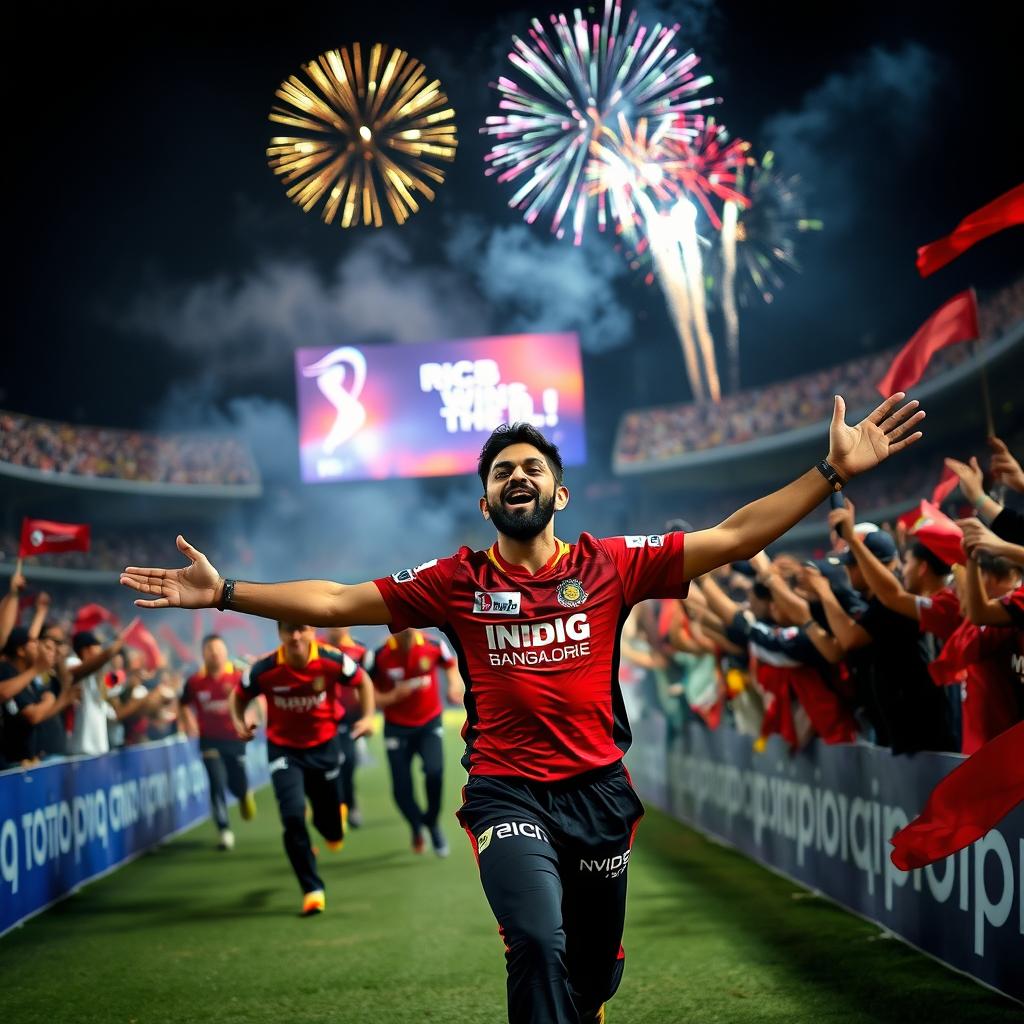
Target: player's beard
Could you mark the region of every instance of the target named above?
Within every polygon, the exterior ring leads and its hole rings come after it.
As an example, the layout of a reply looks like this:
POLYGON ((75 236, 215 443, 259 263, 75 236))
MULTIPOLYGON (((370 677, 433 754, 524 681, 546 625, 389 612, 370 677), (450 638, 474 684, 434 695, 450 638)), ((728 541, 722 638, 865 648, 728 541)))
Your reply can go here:
POLYGON ((490 517, 498 532, 512 539, 519 541, 531 540, 544 531, 554 514, 554 494, 547 501, 538 493, 531 511, 525 511, 526 506, 520 506, 523 511, 509 511, 500 502, 496 504, 488 502, 490 517))

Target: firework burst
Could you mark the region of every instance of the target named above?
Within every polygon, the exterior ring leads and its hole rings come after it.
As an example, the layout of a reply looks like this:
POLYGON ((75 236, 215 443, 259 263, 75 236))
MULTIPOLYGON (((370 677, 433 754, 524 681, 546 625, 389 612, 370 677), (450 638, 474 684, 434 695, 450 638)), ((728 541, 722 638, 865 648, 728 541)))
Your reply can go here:
POLYGON ((288 196, 308 213, 322 201, 321 218, 329 224, 339 217, 342 228, 358 224, 383 226, 382 199, 400 225, 421 207, 418 195, 431 202, 436 195, 432 186, 444 182, 444 171, 430 161, 453 161, 457 145, 454 113, 438 80, 429 81, 423 65, 403 51, 379 43, 369 47, 365 60, 360 45, 329 51, 303 66, 306 79, 294 74, 279 86, 269 120, 301 131, 303 135, 271 138, 267 153, 269 166, 285 185, 288 196))
POLYGON ((614 129, 622 119, 633 125, 646 118, 660 139, 682 143, 696 135, 699 119, 685 116, 718 100, 694 95, 710 83, 712 78, 695 74, 699 60, 691 50, 680 52, 676 38, 679 25, 644 27, 632 11, 623 24, 621 0, 606 0, 601 21, 591 23, 576 9, 571 23, 564 14, 550 17, 550 31, 534 18, 526 40, 515 36, 509 59, 521 78, 500 77, 494 86, 500 95, 499 114, 487 118, 482 132, 498 139, 486 157, 487 173, 515 188, 508 205, 521 210, 529 224, 550 211, 552 232, 563 238, 569 218, 574 243, 580 244, 592 198, 601 231, 609 220, 604 191, 588 188, 588 165, 606 144, 615 142, 614 129))

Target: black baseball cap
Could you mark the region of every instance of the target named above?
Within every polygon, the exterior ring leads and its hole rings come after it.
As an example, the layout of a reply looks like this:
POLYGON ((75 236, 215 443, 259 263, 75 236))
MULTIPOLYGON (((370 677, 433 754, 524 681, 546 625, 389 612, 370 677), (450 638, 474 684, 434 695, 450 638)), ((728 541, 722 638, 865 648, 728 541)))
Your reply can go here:
POLYGON ((20 626, 14 626, 10 632, 3 648, 3 656, 12 657, 16 654, 18 648, 22 647, 30 641, 30 636, 27 628, 20 626))
MULTIPOLYGON (((864 544, 873 555, 885 564, 898 557, 898 550, 895 542, 891 536, 883 530, 876 530, 866 534, 862 538, 864 544)), ((855 559, 851 550, 848 549, 837 556, 842 564, 848 566, 855 564, 855 559)))
POLYGON ((99 639, 91 631, 82 631, 74 634, 71 643, 76 656, 87 647, 100 645, 99 639))

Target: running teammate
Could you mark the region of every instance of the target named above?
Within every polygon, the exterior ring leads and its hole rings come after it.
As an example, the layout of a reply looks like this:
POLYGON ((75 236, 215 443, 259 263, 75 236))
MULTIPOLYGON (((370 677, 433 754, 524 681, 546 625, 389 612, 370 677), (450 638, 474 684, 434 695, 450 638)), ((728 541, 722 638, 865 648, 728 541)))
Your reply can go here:
MULTIPOLYGON (((359 760, 359 748, 351 733, 352 726, 362 715, 359 690, 343 686, 340 696, 338 727, 337 731, 341 758, 341 784, 344 804, 347 809, 346 826, 359 829, 363 822, 361 809, 358 804, 355 781, 355 776, 359 760)), ((334 628, 326 631, 327 642, 349 656, 361 667, 366 668, 366 661, 371 652, 354 638, 348 628, 334 628)))
POLYGON ((282 646, 253 665, 246 679, 231 692, 230 710, 237 733, 245 741, 253 738, 256 726, 244 716, 248 704, 259 695, 266 696, 268 756, 272 781, 282 823, 284 846, 303 893, 302 914, 307 916, 325 911, 325 886, 317 870, 316 858, 305 823, 306 799, 311 805, 313 823, 333 852, 342 849, 344 834, 339 749, 336 731, 338 687, 359 686, 362 697, 363 716, 352 725, 354 738, 374 731, 372 686, 366 674, 347 654, 317 643, 313 626, 277 623, 282 646))
POLYGON ((758 553, 849 480, 921 438, 915 426, 925 416, 899 392, 852 428, 844 422, 845 404, 836 396, 828 456, 793 483, 744 507, 714 528, 690 533, 599 539, 585 533, 572 545, 555 537, 553 515, 570 501, 557 449, 530 425, 501 426, 486 442, 480 456, 480 512, 497 527, 497 542, 485 552, 463 548, 454 555, 355 586, 323 581, 257 584, 222 578, 206 557, 179 536, 176 545, 191 563, 183 569, 126 568, 121 582, 146 596, 139 607, 215 607, 330 626, 386 623, 394 633, 412 627, 439 626, 455 648, 466 687, 465 763, 470 775, 459 817, 472 839, 485 892, 505 940, 510 1022, 572 1024, 604 1020, 604 1003, 617 989, 623 969, 622 936, 628 855, 642 808, 620 761, 631 740, 617 683, 619 630, 631 606, 648 598, 684 596, 688 580, 758 553))
POLYGON ((201 756, 209 779, 211 811, 219 836, 218 848, 227 851, 234 849, 235 837, 229 826, 227 791, 237 798, 242 819, 251 820, 256 814, 255 799, 249 787, 246 769, 245 742, 240 739, 233 722, 230 709, 230 695, 242 680, 242 670, 229 660, 227 647, 220 635, 210 634, 202 640, 203 668, 186 681, 180 700, 179 720, 186 735, 198 738, 201 756))
POLYGON ((447 698, 450 703, 461 704, 463 695, 463 685, 452 651, 444 641, 437 643, 417 630, 407 629, 390 638, 372 654, 367 663, 375 688, 377 706, 384 711, 384 734, 395 802, 411 829, 413 853, 422 854, 425 848, 424 829, 429 834, 434 853, 441 858, 449 855, 448 842, 438 822, 443 788, 443 706, 440 688, 439 670, 443 668, 447 678, 447 698), (420 807, 414 791, 412 766, 414 757, 419 757, 424 775, 426 807, 420 807))

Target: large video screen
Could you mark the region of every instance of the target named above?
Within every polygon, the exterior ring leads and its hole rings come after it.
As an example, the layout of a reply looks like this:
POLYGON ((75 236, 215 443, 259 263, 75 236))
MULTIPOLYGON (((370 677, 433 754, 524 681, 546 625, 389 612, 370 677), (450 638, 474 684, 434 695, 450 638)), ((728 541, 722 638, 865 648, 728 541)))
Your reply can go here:
POLYGON ((566 466, 585 462, 584 399, 579 342, 575 333, 514 335, 414 344, 301 348, 295 353, 300 433, 300 460, 303 481, 318 482, 474 474, 479 451, 488 434, 500 423, 525 420, 534 424, 560 448, 566 466))

